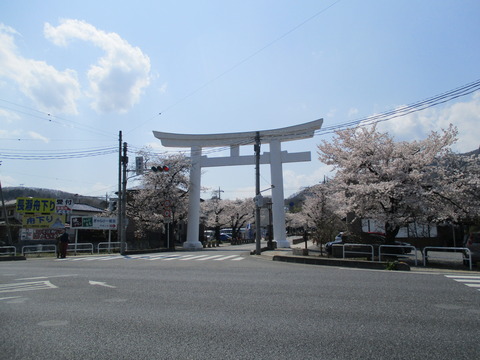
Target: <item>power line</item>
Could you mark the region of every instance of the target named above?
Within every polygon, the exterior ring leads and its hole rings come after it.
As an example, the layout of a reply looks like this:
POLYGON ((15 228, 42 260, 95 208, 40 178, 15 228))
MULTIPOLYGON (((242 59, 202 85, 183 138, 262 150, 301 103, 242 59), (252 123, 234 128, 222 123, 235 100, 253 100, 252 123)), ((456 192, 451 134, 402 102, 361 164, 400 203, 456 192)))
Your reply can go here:
POLYGON ((112 134, 107 132, 85 124, 58 116, 22 105, 4 99, 0 99, 0 102, 6 103, 14 106, 14 107, 2 105, 0 103, 0 107, 11 111, 25 115, 30 117, 39 119, 50 123, 63 126, 67 126, 98 135, 109 137, 113 137, 112 134))
POLYGON ((149 119, 141 123, 137 126, 129 130, 128 133, 130 133, 149 122, 153 119, 175 107, 202 90, 212 83, 228 74, 250 60, 257 55, 286 37, 317 17, 322 14, 341 1, 342 0, 337 0, 332 3, 301 22, 295 26, 250 54, 231 66, 226 70, 220 73, 188 93, 178 100, 165 108, 157 114, 156 114, 149 119))
POLYGON ((480 90, 480 80, 476 80, 476 81, 438 95, 407 105, 375 115, 327 127, 323 127, 315 132, 315 136, 328 134, 343 129, 356 126, 367 126, 401 117, 433 107, 453 100, 473 93, 480 90))
POLYGON ((18 160, 53 160, 70 159, 91 157, 108 155, 112 154, 116 154, 119 150, 115 147, 109 147, 105 148, 99 148, 83 150, 75 150, 65 151, 65 150, 54 152, 56 151, 37 151, 32 154, 32 150, 18 150, 14 151, 6 149, 0 149, 0 155, 3 159, 18 160))

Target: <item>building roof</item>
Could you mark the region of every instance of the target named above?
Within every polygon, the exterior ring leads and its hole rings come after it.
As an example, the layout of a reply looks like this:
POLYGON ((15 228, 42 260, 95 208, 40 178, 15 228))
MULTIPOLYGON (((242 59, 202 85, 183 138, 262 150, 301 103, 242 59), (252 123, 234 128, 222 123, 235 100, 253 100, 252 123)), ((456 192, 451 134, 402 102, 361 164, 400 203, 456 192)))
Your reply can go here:
POLYGON ((105 210, 95 207, 85 204, 74 204, 72 210, 76 212, 97 212, 99 213, 104 211, 105 210))

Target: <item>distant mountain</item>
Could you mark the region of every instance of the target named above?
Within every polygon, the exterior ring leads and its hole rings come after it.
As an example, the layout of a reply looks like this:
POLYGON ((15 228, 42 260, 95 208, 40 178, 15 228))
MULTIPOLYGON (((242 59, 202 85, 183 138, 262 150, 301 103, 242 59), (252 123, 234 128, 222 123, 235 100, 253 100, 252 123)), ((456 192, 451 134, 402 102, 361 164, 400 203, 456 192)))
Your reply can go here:
POLYGON ((480 155, 480 147, 477 149, 460 155, 472 156, 470 155, 480 155))
POLYGON ((19 197, 53 198, 58 199, 72 199, 74 203, 81 204, 85 204, 99 208, 103 209, 107 207, 107 202, 105 198, 84 196, 58 190, 40 188, 18 187, 7 187, 2 189, 5 201, 13 200, 19 197))

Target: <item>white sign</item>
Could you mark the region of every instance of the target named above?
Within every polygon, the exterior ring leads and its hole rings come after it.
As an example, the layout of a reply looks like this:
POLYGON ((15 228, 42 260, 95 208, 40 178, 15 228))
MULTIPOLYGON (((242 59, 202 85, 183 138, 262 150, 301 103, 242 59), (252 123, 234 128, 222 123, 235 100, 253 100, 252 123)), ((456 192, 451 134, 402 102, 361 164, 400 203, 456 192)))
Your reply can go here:
POLYGON ((59 214, 69 214, 72 212, 74 203, 72 199, 56 199, 56 213, 59 214))
POLYGON ((81 229, 104 230, 115 230, 117 227, 117 217, 104 217, 82 216, 71 216, 71 229, 81 229))

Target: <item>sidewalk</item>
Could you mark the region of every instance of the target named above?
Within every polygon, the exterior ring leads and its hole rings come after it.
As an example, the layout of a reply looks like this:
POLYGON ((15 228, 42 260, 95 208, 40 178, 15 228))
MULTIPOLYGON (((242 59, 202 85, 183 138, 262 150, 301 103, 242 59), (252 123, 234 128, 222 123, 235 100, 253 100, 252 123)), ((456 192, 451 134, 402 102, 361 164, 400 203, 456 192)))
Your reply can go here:
MULTIPOLYGON (((293 244, 291 239, 288 240, 292 243, 291 248, 283 248, 272 250, 262 251, 261 256, 270 260, 315 265, 344 267, 370 269, 385 270, 392 266, 393 262, 383 261, 382 262, 374 261, 351 259, 346 259, 323 256, 321 256, 321 252, 319 247, 311 241, 307 242, 308 255, 294 255, 295 250, 305 249, 305 243, 303 242, 297 244, 293 244)), ((417 267, 413 264, 409 264, 404 261, 399 261, 395 262, 395 266, 392 270, 407 271, 430 272, 453 272, 478 273, 480 269, 476 268, 469 270, 468 268, 444 267, 424 267, 421 259, 419 257, 417 267)), ((262 247, 267 245, 262 242, 262 247)))

